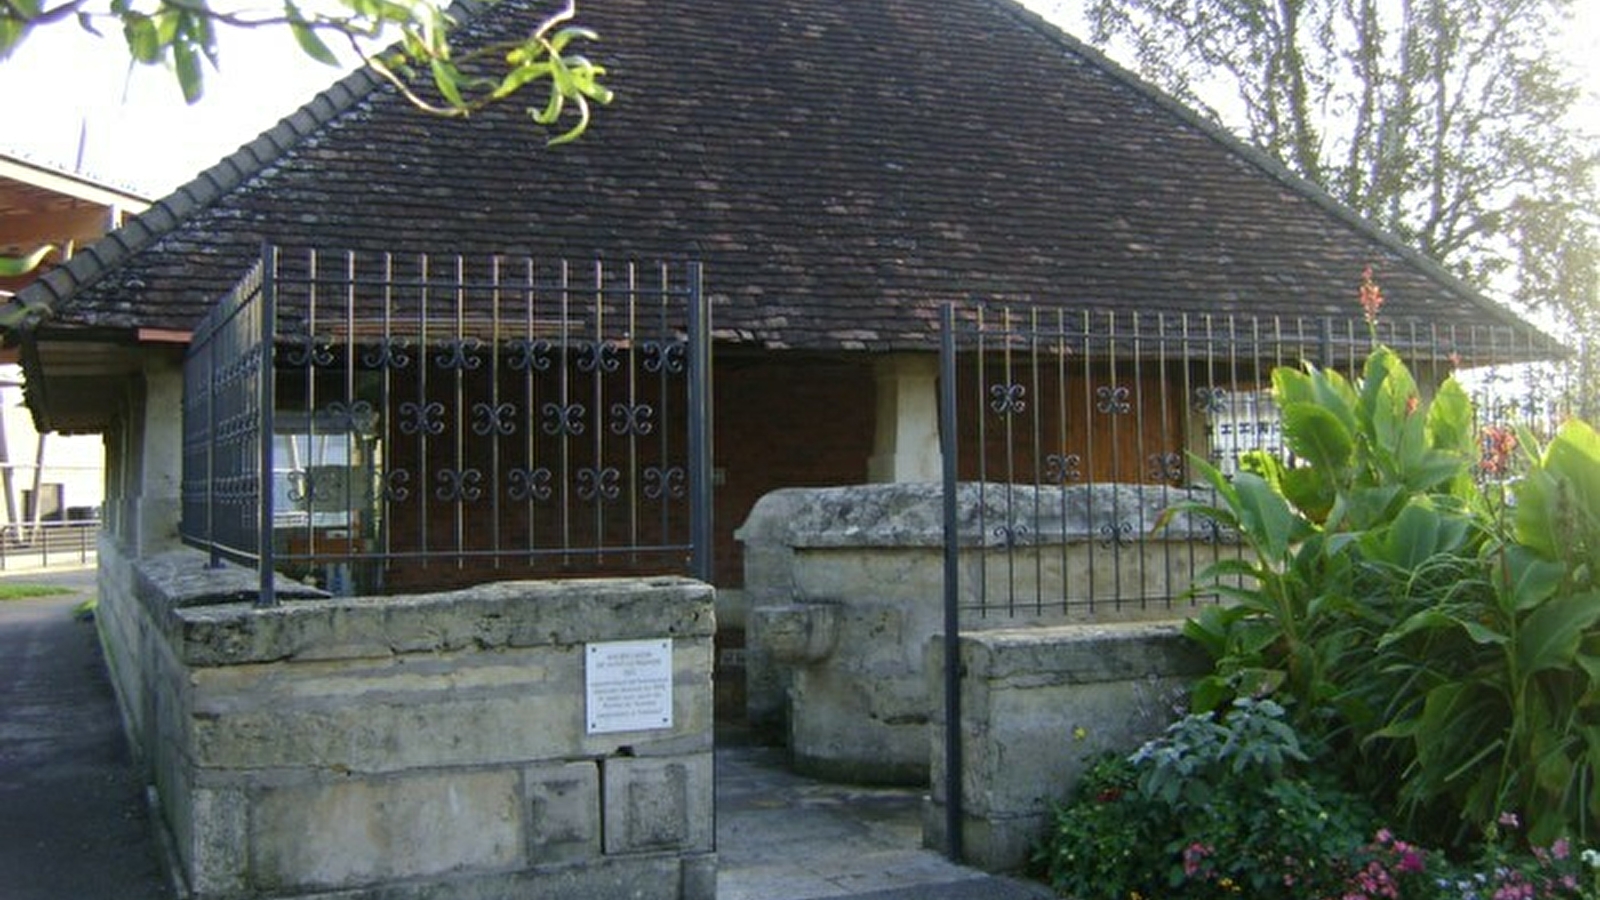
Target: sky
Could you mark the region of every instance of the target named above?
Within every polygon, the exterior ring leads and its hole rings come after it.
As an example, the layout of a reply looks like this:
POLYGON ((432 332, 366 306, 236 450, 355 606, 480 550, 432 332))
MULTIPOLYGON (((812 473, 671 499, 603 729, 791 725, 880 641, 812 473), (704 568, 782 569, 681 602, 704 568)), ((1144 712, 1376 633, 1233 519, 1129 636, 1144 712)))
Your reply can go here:
MULTIPOLYGON (((242 32, 225 31, 221 36, 220 71, 208 73, 206 95, 196 106, 185 105, 172 74, 159 68, 130 65, 119 37, 95 38, 70 25, 42 29, 26 41, 11 58, 0 62, 0 93, 6 113, 0 132, 0 150, 160 197, 265 130, 334 81, 341 72, 306 58, 283 29, 242 32)), ((1589 87, 1586 118, 1600 135, 1600 0, 1578 0, 1578 20, 1562 35, 1575 69, 1589 87)), ((1078 33, 1074 0, 1025 0, 1042 13, 1078 33)))

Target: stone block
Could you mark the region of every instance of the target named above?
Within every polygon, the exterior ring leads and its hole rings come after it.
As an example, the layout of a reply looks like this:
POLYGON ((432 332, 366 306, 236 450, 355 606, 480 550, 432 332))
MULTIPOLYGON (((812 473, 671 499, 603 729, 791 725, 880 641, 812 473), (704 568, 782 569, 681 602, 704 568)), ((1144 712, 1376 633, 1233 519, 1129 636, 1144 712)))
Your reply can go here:
POLYGON ((523 862, 525 845, 519 807, 518 772, 507 770, 440 772, 386 778, 352 779, 257 789, 250 832, 250 873, 258 888, 273 891, 343 888, 442 874, 515 868, 523 862))
POLYGON ((459 653, 343 661, 293 662, 196 670, 194 677, 193 753, 198 766, 224 768, 336 768, 371 773, 401 771, 419 766, 491 764, 579 756, 582 733, 582 660, 577 647, 550 647, 480 653, 459 653))
POLYGON ((235 665, 293 659, 315 660, 542 646, 569 646, 595 640, 698 636, 711 637, 715 627, 713 587, 684 578, 598 579, 491 583, 459 591, 393 597, 310 599, 261 610, 240 604, 188 607, 172 613, 172 639, 185 663, 192 666, 235 665))
POLYGON ((838 637, 837 608, 835 604, 814 602, 810 603, 756 607, 752 612, 753 630, 772 659, 784 664, 791 665, 819 662, 832 653, 838 637))
POLYGON ((611 758, 602 762, 603 787, 604 849, 608 855, 671 851, 708 851, 712 848, 713 822, 712 793, 712 757, 708 754, 663 758, 611 758))
POLYGON ((248 897, 416 900, 487 900, 500 897, 671 900, 714 897, 711 770, 713 590, 684 578, 521 583, 410 597, 296 600, 269 611, 221 599, 243 582, 204 568, 204 555, 185 550, 136 561, 112 546, 102 557, 102 576, 113 575, 103 628, 137 745, 148 758, 175 863, 197 900, 248 897), (589 736, 584 729, 584 643, 662 637, 672 638, 674 728, 589 736))
MULTIPOLYGON (((1048 825, 1051 804, 1068 799, 1087 762, 1103 752, 1127 753, 1158 733, 1175 717, 1174 703, 1182 697, 1190 679, 1206 671, 1204 659, 1187 647, 1176 626, 1136 625, 1102 626, 1065 625, 963 633, 960 639, 962 767, 962 834, 967 862, 995 872, 1020 868, 1048 825)), ((932 807, 925 818, 925 842, 937 846, 945 844, 945 711, 936 708, 931 733, 932 807)), ((942 670, 942 643, 936 639, 927 646, 930 680, 942 670)))
POLYGON ((683 900, 717 900, 717 857, 712 853, 696 855, 688 855, 681 858, 681 883, 679 895, 683 900))
POLYGON ((575 861, 598 857, 601 851, 600 785, 599 766, 593 761, 549 763, 530 767, 524 771, 525 792, 528 806, 527 830, 529 863, 533 865, 575 861))
POLYGON ((189 873, 189 887, 198 896, 228 895, 246 887, 249 808, 243 792, 236 789, 217 789, 196 787, 187 792, 185 832, 190 844, 182 849, 193 863, 189 873))

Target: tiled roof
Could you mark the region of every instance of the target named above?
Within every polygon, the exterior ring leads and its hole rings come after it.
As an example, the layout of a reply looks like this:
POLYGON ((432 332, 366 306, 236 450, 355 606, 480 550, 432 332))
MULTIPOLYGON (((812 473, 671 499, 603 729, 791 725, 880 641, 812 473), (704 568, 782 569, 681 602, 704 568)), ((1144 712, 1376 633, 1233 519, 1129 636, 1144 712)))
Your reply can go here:
MULTIPOLYGON (((358 71, 17 298, 54 309, 54 326, 191 328, 211 298, 226 289, 267 242, 334 249, 704 260, 719 331, 778 348, 884 348, 931 347, 935 305, 967 298, 1226 312, 1349 315, 1362 268, 1373 264, 1388 300, 1385 315, 1458 323, 1506 323, 1510 315, 1433 264, 1370 227, 1323 195, 1008 0, 587 0, 580 19, 603 36, 588 52, 609 67, 616 99, 577 143, 550 149, 517 102, 452 122, 420 114, 372 74, 358 71)), ((548 7, 522 0, 505 0, 478 13, 467 27, 474 39, 507 32, 548 7)))

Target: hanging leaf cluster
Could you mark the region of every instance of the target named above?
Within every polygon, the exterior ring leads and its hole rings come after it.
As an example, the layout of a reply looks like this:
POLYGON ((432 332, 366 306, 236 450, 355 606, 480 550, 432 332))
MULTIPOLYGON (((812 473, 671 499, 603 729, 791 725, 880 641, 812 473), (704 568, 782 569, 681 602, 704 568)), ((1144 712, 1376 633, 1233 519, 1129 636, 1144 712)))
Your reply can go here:
POLYGON ((134 62, 169 67, 188 103, 203 96, 207 66, 218 66, 218 31, 223 28, 284 28, 306 56, 334 67, 343 61, 334 46, 348 47, 347 59, 357 59, 373 67, 421 110, 440 116, 463 117, 519 94, 542 91, 542 98, 527 109, 532 122, 554 131, 550 144, 566 143, 579 137, 591 122, 592 104, 608 104, 614 95, 602 82, 606 69, 575 50, 581 43, 599 40, 596 33, 573 23, 577 13, 574 0, 539 20, 530 32, 464 50, 453 41, 458 23, 436 0, 330 0, 312 5, 283 0, 281 8, 249 9, 216 6, 204 0, 113 0, 105 7, 89 0, 0 0, 0 61, 7 57, 36 29, 58 23, 74 23, 93 34, 119 29, 134 62))

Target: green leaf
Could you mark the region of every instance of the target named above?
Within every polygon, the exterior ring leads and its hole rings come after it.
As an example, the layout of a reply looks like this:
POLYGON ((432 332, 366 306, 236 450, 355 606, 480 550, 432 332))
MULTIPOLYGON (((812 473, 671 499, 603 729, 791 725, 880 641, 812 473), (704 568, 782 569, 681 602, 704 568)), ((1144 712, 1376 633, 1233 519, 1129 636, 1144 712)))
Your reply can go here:
POLYGON ((578 122, 569 130, 547 141, 547 146, 556 146, 576 140, 588 127, 590 120, 590 111, 588 102, 580 95, 576 102, 580 114, 578 122))
POLYGON ((1297 517, 1286 501, 1262 477, 1242 472, 1234 478, 1233 485, 1238 497, 1237 513, 1241 529, 1251 543, 1270 561, 1280 560, 1286 555, 1290 545, 1304 535, 1305 523, 1297 517))
POLYGON ((518 66, 509 71, 491 95, 496 99, 501 99, 515 92, 534 80, 549 74, 550 66, 546 61, 518 66))
POLYGON ((292 35, 303 53, 313 59, 326 65, 339 66, 339 60, 317 34, 295 5, 291 3, 284 6, 292 35))
POLYGON ((599 39, 598 33, 590 29, 579 26, 568 26, 557 31, 550 39, 550 45, 554 53, 558 54, 562 53, 568 44, 575 39, 581 39, 595 41, 599 39))
POLYGON ((1502 599, 1502 609, 1508 612, 1522 612, 1532 609, 1554 594, 1566 579, 1566 566, 1560 562, 1548 559, 1527 546, 1512 544, 1503 546, 1494 551, 1490 561, 1494 572, 1494 584, 1502 599))
POLYGON ((0 17, 0 61, 8 58, 30 32, 31 27, 28 23, 9 17, 0 17))
POLYGON ((1510 637, 1482 623, 1461 617, 1437 608, 1430 608, 1413 614, 1381 637, 1376 646, 1382 650, 1415 633, 1427 631, 1459 629, 1465 632, 1473 642, 1482 645, 1502 645, 1510 641, 1510 637))
POLYGON ((1587 511, 1600 510, 1600 435, 1590 425, 1579 419, 1570 419, 1562 425, 1545 449, 1541 467, 1573 485, 1581 509, 1587 511))
POLYGON ((457 108, 461 108, 467 106, 459 89, 460 75, 453 65, 443 59, 436 57, 430 60, 430 66, 435 83, 441 94, 450 105, 457 108))
POLYGON ((1211 675, 1197 681, 1190 692, 1190 706, 1193 713, 1208 713, 1224 707, 1234 696, 1233 687, 1227 679, 1217 675, 1211 675))
POLYGON ((1334 413, 1321 406, 1295 403, 1282 411, 1282 425, 1285 439, 1290 449, 1298 456, 1319 468, 1339 471, 1348 466, 1355 446, 1352 434, 1334 413))
POLYGON ((1440 514, 1427 499, 1414 498, 1404 506, 1393 522, 1383 531, 1384 539, 1381 546, 1385 561, 1404 570, 1415 570, 1436 553, 1447 550, 1443 545, 1450 537, 1445 534, 1440 514))
POLYGON ((1478 451, 1474 429, 1473 405, 1466 392, 1452 376, 1444 382, 1430 402, 1427 414, 1426 429, 1429 445, 1436 449, 1456 453, 1469 460, 1474 458, 1478 451))
POLYGON ((1280 366, 1272 371, 1273 398, 1280 410, 1296 404, 1316 404, 1317 400, 1311 373, 1316 370, 1308 364, 1308 372, 1302 372, 1287 366, 1280 366))
POLYGON ((1584 632, 1600 620, 1600 593, 1587 592, 1556 597, 1529 614, 1517 633, 1516 657, 1520 673, 1527 677, 1544 670, 1570 666, 1574 663, 1584 632))
POLYGON ((1392 517, 1391 511, 1404 495, 1403 486, 1396 484, 1383 484, 1375 486, 1353 489, 1340 498, 1338 507, 1329 517, 1330 528, 1337 521, 1344 527, 1354 530, 1362 530, 1377 527, 1392 517))
POLYGON ((53 245, 45 245, 22 257, 8 257, 0 256, 0 277, 17 277, 31 272, 39 266, 47 255, 58 248, 53 245))
POLYGON ((1311 522, 1326 523, 1338 500, 1337 487, 1325 472, 1309 467, 1300 467, 1285 471, 1280 482, 1280 491, 1311 522))
POLYGON ((546 126, 552 125, 557 121, 564 106, 565 100, 561 93, 552 87, 546 107, 541 111, 529 109, 529 113, 532 119, 538 124, 546 126))
POLYGON ((158 35, 156 25, 149 17, 139 13, 131 13, 124 21, 124 35, 130 54, 136 61, 147 64, 156 62, 162 57, 163 45, 158 35))
POLYGON ((192 104, 198 101, 203 94, 203 82, 202 59, 193 46, 182 41, 171 44, 174 67, 185 101, 192 104))
POLYGON ((1567 530, 1561 522, 1563 483, 1551 473, 1541 468, 1536 468, 1512 485, 1515 502, 1512 512, 1513 533, 1518 542, 1531 548, 1547 558, 1564 559, 1569 548, 1567 530))
POLYGON ((1368 358, 1364 367, 1360 404, 1360 418, 1367 423, 1375 454, 1392 458, 1395 452, 1404 446, 1406 425, 1413 413, 1412 402, 1418 397, 1415 382, 1399 357, 1388 347, 1378 347, 1368 358))

